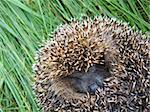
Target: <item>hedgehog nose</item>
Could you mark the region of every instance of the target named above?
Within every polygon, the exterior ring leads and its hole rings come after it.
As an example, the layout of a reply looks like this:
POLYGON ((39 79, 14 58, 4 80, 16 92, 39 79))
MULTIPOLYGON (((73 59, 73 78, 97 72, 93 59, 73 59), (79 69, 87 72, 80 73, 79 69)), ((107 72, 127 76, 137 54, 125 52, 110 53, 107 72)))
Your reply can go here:
POLYGON ((97 83, 94 83, 88 86, 88 91, 90 94, 94 94, 98 88, 98 87, 97 83))

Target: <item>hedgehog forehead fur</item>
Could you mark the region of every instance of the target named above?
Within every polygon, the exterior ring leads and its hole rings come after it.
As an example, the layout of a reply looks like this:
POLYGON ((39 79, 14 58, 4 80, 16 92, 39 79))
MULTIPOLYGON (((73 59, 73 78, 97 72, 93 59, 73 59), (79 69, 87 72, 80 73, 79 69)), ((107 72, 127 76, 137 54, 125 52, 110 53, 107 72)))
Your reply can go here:
POLYGON ((129 111, 134 112, 135 110, 141 112, 150 110, 150 48, 148 37, 138 32, 134 32, 126 23, 119 22, 108 18, 101 18, 97 17, 93 19, 88 18, 79 20, 72 20, 69 24, 61 25, 53 34, 53 39, 45 42, 43 47, 38 51, 34 68, 36 75, 35 90, 38 98, 43 107, 45 112, 54 111, 60 111, 65 110, 76 111, 101 111, 103 112, 108 111, 112 111, 117 112, 118 110, 127 112, 129 111), (105 79, 103 89, 98 89, 95 94, 95 96, 90 96, 88 93, 85 98, 85 96, 80 94, 76 94, 66 82, 61 79, 72 75, 75 71, 82 71, 87 72, 91 66, 95 64, 99 64, 108 67, 111 77, 105 79), (84 99, 84 101, 80 99, 84 99))

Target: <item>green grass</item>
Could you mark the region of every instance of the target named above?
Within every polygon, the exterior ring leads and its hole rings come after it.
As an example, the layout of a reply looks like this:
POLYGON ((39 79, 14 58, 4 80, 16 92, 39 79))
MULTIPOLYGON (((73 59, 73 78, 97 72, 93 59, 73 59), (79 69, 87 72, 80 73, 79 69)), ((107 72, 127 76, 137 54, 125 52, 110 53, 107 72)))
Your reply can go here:
POLYGON ((140 30, 144 33, 149 32, 150 28, 150 0, 0 0, 0 112, 39 112, 37 101, 36 103, 36 98, 31 86, 34 82, 33 77, 34 75, 32 71, 32 65, 34 62, 34 55, 42 42, 48 38, 50 33, 60 24, 66 23, 72 18, 79 18, 84 14, 92 17, 100 15, 118 19, 127 22, 132 26, 135 26, 135 28, 140 30))

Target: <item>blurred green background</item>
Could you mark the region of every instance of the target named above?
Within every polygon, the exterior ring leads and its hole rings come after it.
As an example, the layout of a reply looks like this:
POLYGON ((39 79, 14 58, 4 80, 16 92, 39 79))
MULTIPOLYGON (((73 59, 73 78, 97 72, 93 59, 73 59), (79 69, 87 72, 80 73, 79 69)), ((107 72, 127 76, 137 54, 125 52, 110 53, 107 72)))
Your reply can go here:
POLYGON ((63 24, 68 22, 72 18, 79 18, 83 15, 86 15, 90 17, 99 16, 99 15, 103 16, 107 16, 111 18, 116 18, 125 22, 129 22, 130 25, 144 33, 150 31, 150 0, 0 0, 0 112, 39 112, 38 103, 36 102, 36 98, 31 86, 34 82, 33 77, 34 75, 32 71, 32 65, 34 62, 34 57, 36 50, 40 47, 41 43, 47 39, 51 33, 59 24, 63 24))

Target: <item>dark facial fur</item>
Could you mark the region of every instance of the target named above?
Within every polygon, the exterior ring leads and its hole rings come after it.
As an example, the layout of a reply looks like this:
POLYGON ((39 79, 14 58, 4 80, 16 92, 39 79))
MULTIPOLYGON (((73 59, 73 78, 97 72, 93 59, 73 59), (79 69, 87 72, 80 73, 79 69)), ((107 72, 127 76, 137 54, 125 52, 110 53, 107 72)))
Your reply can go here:
POLYGON ((84 93, 89 92, 90 94, 94 94, 98 87, 102 87, 103 86, 103 82, 104 78, 108 76, 109 75, 108 70, 104 66, 96 64, 97 65, 93 65, 92 68, 91 66, 87 72, 81 71, 82 72, 77 71, 75 72, 70 76, 64 78, 64 80, 68 80, 68 81, 71 85, 71 86, 76 92, 80 93, 84 93))

